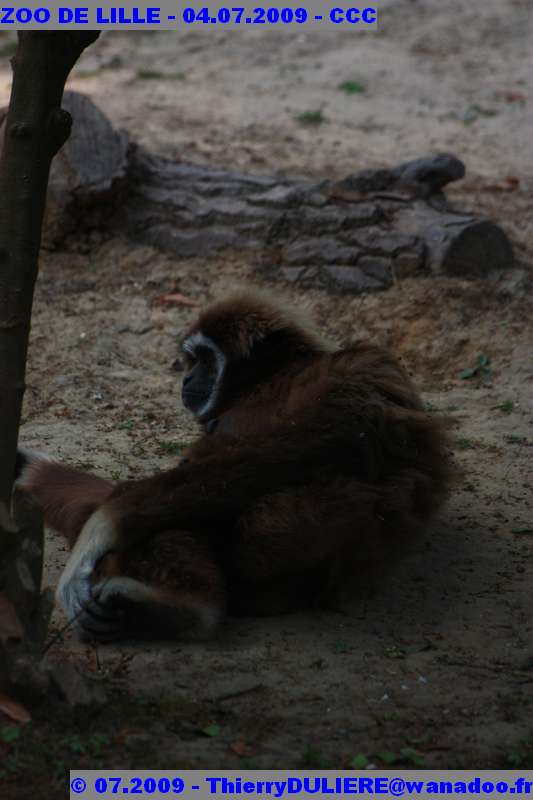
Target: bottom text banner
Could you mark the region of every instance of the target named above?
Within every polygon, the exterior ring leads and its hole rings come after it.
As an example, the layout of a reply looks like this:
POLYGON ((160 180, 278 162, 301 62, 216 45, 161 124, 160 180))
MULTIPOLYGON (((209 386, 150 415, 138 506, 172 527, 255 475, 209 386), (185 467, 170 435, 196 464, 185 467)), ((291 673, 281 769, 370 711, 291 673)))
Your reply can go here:
POLYGON ((188 771, 74 770, 70 772, 70 799, 95 800, 128 796, 160 799, 180 796, 184 800, 202 800, 222 798, 289 798, 299 800, 319 797, 348 798, 359 795, 368 798, 376 798, 461 797, 500 797, 504 795, 533 796, 533 771, 413 771, 409 770, 381 771, 368 769, 362 772, 342 771, 217 771, 188 771))

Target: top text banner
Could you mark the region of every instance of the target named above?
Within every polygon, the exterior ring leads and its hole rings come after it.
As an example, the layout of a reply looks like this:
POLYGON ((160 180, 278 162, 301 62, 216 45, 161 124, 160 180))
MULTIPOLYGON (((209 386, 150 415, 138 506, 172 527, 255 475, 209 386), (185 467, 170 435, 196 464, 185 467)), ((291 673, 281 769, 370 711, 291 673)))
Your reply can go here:
POLYGON ((225 3, 221 0, 161 0, 137 5, 75 1, 36 0, 6 0, 0 11, 0 31, 21 29, 62 30, 74 29, 167 30, 214 29, 228 28, 237 29, 271 29, 299 31, 309 26, 318 27, 328 30, 377 31, 379 0, 370 0, 369 5, 352 0, 307 0, 231 0, 225 3))

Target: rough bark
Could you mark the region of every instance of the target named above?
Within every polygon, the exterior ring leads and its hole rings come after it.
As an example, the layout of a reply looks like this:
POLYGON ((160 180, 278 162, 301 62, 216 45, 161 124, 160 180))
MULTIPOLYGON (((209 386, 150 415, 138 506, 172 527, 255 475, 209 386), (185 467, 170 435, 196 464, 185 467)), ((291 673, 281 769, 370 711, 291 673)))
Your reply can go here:
POLYGON ((204 255, 227 248, 249 250, 259 272, 306 285, 355 292, 383 289, 405 276, 424 272, 478 277, 513 265, 513 254, 508 238, 496 223, 451 206, 442 189, 448 184, 465 176, 464 164, 452 155, 429 156, 391 169, 365 170, 338 182, 238 173, 223 169, 185 164, 157 157, 132 144, 127 150, 125 135, 115 132, 106 117, 87 98, 68 92, 67 104, 84 123, 79 128, 91 134, 68 142, 52 172, 47 242, 80 248, 91 246, 91 238, 115 231, 182 256, 204 255))
POLYGON ((2 367, 0 374, 0 502, 8 506, 10 496, 17 436, 24 385, 25 364, 34 285, 37 273, 39 249, 49 170, 53 157, 69 136, 71 125, 71 116, 60 107, 66 78, 85 47, 97 39, 98 32, 31 32, 19 32, 19 46, 13 61, 13 82, 10 103, 5 125, 5 136, 0 167, 0 363, 2 367))
MULTIPOLYGON (((42 527, 39 514, 28 504, 20 501, 15 505, 13 518, 9 512, 21 409, 25 384, 25 367, 33 297, 50 165, 54 156, 69 136, 72 118, 61 106, 64 84, 70 71, 86 46, 96 40, 99 32, 30 32, 18 33, 19 45, 13 60, 13 82, 9 107, 4 123, 4 141, 0 164, 0 528, 0 591, 16 608, 26 641, 40 637, 46 616, 40 591, 42 564, 42 527)), ((3 680, 6 680, 5 662, 10 656, 9 648, 2 651, 0 646, 0 662, 4 661, 3 680)))

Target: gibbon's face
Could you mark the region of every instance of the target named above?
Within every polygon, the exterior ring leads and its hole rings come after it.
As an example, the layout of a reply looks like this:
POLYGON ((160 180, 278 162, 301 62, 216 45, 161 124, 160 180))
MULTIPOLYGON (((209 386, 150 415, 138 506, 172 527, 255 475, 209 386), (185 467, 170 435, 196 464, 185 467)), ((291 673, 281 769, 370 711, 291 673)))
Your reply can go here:
POLYGON ((185 407, 199 419, 208 419, 215 412, 226 362, 226 358, 220 349, 212 340, 198 332, 189 337, 183 342, 182 347, 186 363, 186 370, 182 385, 182 400, 185 407))
POLYGON ((313 334, 294 320, 291 312, 284 311, 277 303, 256 293, 238 293, 213 304, 204 310, 183 336, 181 347, 187 365, 182 386, 182 403, 200 422, 207 423, 234 406, 240 399, 268 381, 288 365, 326 351, 327 347, 313 334))

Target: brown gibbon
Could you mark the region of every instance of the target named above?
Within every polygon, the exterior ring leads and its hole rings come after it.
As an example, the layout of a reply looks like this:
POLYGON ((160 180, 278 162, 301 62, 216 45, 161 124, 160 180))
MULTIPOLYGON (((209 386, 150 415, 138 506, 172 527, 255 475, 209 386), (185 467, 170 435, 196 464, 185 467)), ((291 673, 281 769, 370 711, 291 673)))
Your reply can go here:
POLYGON ((56 592, 59 603, 84 636, 98 639, 159 637, 200 638, 211 634, 225 614, 274 614, 318 605, 371 557, 388 557, 433 517, 448 492, 450 469, 443 424, 425 411, 418 394, 402 366, 384 349, 363 340, 339 350, 326 342, 291 309, 262 293, 240 292, 209 306, 187 331, 181 344, 186 366, 182 387, 183 403, 201 425, 202 433, 175 468, 145 479, 114 482, 59 464, 32 452, 19 451, 16 482, 42 504, 47 525, 65 536, 73 548, 56 592))

